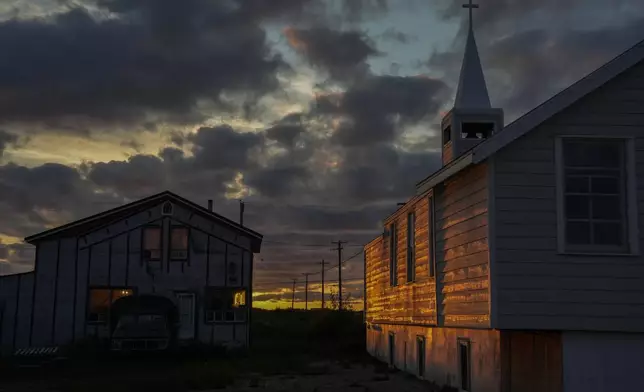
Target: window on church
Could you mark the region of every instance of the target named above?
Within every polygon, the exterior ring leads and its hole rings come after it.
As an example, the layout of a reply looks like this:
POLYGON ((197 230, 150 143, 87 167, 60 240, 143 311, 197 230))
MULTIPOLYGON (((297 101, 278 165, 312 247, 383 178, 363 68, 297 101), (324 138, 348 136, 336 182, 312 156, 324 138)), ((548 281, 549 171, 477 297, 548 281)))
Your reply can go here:
POLYGON ((416 221, 414 212, 408 213, 407 222, 407 263, 406 267, 407 273, 407 282, 413 282, 415 278, 415 221, 416 221))
POLYGON ((563 209, 566 250, 617 251, 628 251, 628 233, 626 202, 626 188, 625 141, 617 139, 599 139, 563 138, 561 146, 563 167, 560 168, 563 181, 563 209))
POLYGON ((451 141, 451 125, 448 125, 443 131, 443 143, 445 144, 451 141))
POLYGON ((390 286, 397 286, 397 242, 398 238, 397 233, 397 226, 395 222, 390 225, 389 246, 389 258, 390 280, 390 286))
POLYGON ((470 341, 467 339, 458 339, 458 357, 460 385, 460 390, 465 391, 471 391, 471 360, 470 341))
POLYGON ((494 123, 484 122, 463 122, 461 125, 461 137, 464 139, 487 139, 492 133, 494 129, 494 123))

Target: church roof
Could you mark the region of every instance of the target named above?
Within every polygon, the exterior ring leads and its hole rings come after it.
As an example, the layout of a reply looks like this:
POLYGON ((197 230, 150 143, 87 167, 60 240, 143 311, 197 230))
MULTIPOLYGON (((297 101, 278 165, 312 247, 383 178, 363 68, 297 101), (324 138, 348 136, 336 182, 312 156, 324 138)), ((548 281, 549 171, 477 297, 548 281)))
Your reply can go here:
POLYGON ((423 193, 472 164, 480 163, 511 143, 540 125, 555 115, 569 107, 578 101, 644 60, 644 39, 626 51, 562 91, 494 134, 488 139, 477 145, 417 184, 417 194, 423 193))
POLYGON ((481 109, 491 108, 490 101, 483 71, 471 22, 470 23, 465 49, 454 106, 454 108, 481 109))

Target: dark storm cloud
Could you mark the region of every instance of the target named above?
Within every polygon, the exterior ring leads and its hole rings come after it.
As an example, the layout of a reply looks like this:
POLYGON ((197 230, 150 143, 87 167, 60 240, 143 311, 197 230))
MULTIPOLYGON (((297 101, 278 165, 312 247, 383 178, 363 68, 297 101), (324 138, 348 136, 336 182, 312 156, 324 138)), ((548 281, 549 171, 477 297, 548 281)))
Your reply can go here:
POLYGON ((175 121, 198 121, 200 117, 195 105, 201 98, 217 103, 223 92, 245 93, 248 100, 274 89, 279 85, 276 75, 285 65, 278 55, 273 54, 267 44, 266 33, 260 26, 261 12, 237 5, 242 1, 214 1, 196 0, 182 1, 179 8, 174 0, 113 0, 99 3, 118 17, 98 20, 79 7, 54 16, 27 20, 10 20, 0 23, 0 52, 12 54, 0 59, 0 119, 4 122, 37 122, 57 126, 65 119, 74 119, 75 125, 82 121, 105 123, 132 123, 144 120, 147 114, 156 113, 175 121))
POLYGON ((251 153, 262 147, 264 140, 264 135, 256 133, 241 133, 236 131, 231 127, 227 125, 223 125, 212 128, 202 127, 195 134, 191 134, 188 139, 193 143, 193 152, 196 165, 207 169, 246 169, 253 161, 251 153))
POLYGON ((293 148, 297 138, 306 131, 303 121, 304 113, 290 113, 282 118, 275 124, 266 130, 266 134, 267 138, 274 140, 286 147, 293 148))
MULTIPOLYGON (((526 1, 492 0, 475 11, 475 24, 478 44, 493 104, 504 108, 508 120, 514 119, 600 66, 644 38, 644 3, 634 0, 619 0, 610 4, 600 0, 563 2, 551 0, 543 1, 526 1)), ((444 18, 461 18, 461 31, 452 51, 434 53, 428 62, 432 70, 441 71, 455 84, 458 77, 462 55, 467 13, 463 11, 459 4, 451 3, 444 8, 444 18)))
POLYGON ((17 135, 8 132, 4 130, 0 129, 0 158, 2 158, 4 151, 8 145, 10 145, 15 144, 18 140, 18 139, 17 135))
POLYGON ((370 145, 384 142, 389 143, 395 141, 401 126, 416 123, 431 118, 437 114, 439 109, 446 99, 446 95, 449 90, 443 81, 422 77, 414 77, 386 76, 372 76, 352 86, 344 94, 334 95, 322 95, 317 102, 317 113, 340 116, 342 121, 334 135, 335 142, 341 145, 350 146, 370 145))
POLYGON ((325 26, 305 29, 288 28, 285 32, 291 46, 303 55, 313 65, 328 72, 331 79, 342 81, 351 80, 367 74, 369 70, 366 60, 370 57, 379 54, 374 45, 363 32, 353 30, 347 31, 338 31, 325 26))
POLYGON ((336 175, 335 182, 337 189, 346 199, 354 204, 388 201, 393 205, 410 197, 414 192, 416 183, 439 168, 441 159, 440 153, 426 152, 411 153, 399 150, 390 145, 381 145, 361 148, 353 148, 346 155, 342 167, 336 175))
POLYGON ((21 237, 41 231, 51 224, 57 224, 75 217, 79 217, 106 207, 96 203, 117 202, 121 199, 110 194, 94 194, 95 187, 83 178, 76 169, 64 165, 51 163, 40 166, 29 168, 10 163, 0 167, 0 214, 3 218, 0 222, 0 233, 10 236, 21 237))

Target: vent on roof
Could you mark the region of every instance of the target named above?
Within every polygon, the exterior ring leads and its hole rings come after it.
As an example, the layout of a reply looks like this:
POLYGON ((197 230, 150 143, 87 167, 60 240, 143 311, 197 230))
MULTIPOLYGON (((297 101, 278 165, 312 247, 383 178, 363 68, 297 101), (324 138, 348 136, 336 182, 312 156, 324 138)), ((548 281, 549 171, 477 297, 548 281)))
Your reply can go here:
POLYGON ((162 215, 165 216, 171 216, 173 213, 173 204, 168 201, 163 205, 162 210, 162 215))

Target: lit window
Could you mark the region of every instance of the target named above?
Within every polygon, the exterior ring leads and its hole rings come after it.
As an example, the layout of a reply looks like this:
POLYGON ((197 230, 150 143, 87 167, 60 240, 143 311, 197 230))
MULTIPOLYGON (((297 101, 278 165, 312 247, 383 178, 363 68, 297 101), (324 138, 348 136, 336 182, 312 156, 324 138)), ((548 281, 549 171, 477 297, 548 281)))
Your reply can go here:
POLYGON ((112 304, 120 298, 133 295, 133 290, 128 288, 121 288, 117 289, 111 288, 91 288, 89 291, 89 299, 87 321, 94 323, 102 323, 107 322, 112 304))
POLYGON ((562 140, 563 184, 563 199, 564 233, 566 250, 597 251, 627 251, 628 228, 627 230, 625 167, 625 144, 623 140, 611 139, 595 139, 570 138, 562 140))
POLYGON ((160 227, 145 227, 143 231, 143 255, 145 260, 152 261, 156 261, 161 260, 162 248, 162 231, 160 227))
POLYGON ((188 258, 188 241, 189 233, 188 228, 184 227, 172 227, 171 230, 170 256, 171 260, 184 260, 188 258))
POLYGON ((246 306, 246 290, 226 288, 221 288, 207 287, 205 291, 204 306, 206 322, 241 322, 246 321, 248 310, 246 306))

